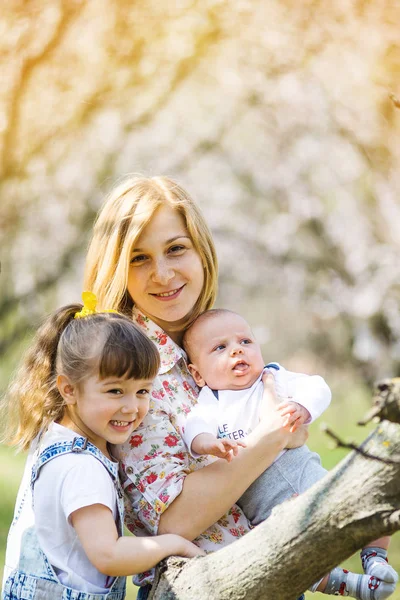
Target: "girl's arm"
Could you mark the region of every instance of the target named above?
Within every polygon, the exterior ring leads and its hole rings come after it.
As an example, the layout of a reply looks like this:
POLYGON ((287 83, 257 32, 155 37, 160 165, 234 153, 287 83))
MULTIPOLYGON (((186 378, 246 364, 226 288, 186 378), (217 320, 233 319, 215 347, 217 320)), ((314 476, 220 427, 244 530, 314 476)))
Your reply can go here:
POLYGON ((135 537, 125 536, 119 537, 112 513, 109 508, 101 504, 94 504, 77 510, 71 514, 71 522, 76 531, 87 557, 97 570, 106 575, 113 576, 126 576, 136 574, 151 569, 164 558, 171 555, 183 556, 189 558, 199 555, 204 555, 203 551, 186 539, 174 534, 169 534, 151 537, 135 537))

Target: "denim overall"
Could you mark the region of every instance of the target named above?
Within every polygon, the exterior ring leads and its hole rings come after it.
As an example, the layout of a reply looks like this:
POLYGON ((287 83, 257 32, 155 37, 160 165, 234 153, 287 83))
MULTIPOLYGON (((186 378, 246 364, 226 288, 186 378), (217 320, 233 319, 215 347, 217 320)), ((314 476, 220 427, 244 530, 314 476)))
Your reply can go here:
MULTIPOLYGON (((78 591, 61 584, 47 558, 39 546, 34 525, 25 531, 21 543, 21 550, 18 568, 11 573, 4 585, 3 600, 121 600, 125 599, 126 583, 126 577, 117 577, 107 593, 95 593, 78 591)), ((54 443, 43 450, 38 457, 32 470, 31 484, 32 490, 42 466, 51 460, 63 454, 72 452, 90 454, 100 461, 107 470, 115 486, 117 494, 118 516, 117 528, 121 537, 124 518, 123 494, 119 483, 117 466, 104 456, 100 450, 83 437, 76 437, 71 441, 62 441, 54 443)), ((18 519, 25 497, 16 511, 16 520, 18 519)))

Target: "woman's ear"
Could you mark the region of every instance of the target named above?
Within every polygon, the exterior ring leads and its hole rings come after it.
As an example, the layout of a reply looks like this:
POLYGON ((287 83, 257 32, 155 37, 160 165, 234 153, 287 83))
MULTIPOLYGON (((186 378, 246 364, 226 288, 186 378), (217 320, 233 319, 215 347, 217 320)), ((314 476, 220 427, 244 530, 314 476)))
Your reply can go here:
POLYGON ((77 388, 70 381, 65 375, 61 374, 57 376, 56 384, 59 392, 66 404, 71 405, 76 404, 76 394, 77 388))
POLYGON ((188 363, 188 368, 192 376, 196 383, 199 387, 204 387, 206 384, 205 380, 202 377, 196 366, 192 363, 190 363, 189 365, 188 363))

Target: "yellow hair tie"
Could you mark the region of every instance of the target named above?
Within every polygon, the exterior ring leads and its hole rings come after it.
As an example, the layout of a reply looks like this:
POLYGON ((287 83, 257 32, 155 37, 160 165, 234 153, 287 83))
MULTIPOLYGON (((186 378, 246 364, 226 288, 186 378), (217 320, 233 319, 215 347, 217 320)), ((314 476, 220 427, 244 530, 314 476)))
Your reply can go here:
POLYGON ((97 298, 95 294, 88 291, 82 293, 83 308, 79 312, 75 313, 74 318, 77 319, 84 318, 90 315, 98 313, 118 313, 118 311, 111 309, 104 310, 98 311, 96 310, 97 302, 97 298))

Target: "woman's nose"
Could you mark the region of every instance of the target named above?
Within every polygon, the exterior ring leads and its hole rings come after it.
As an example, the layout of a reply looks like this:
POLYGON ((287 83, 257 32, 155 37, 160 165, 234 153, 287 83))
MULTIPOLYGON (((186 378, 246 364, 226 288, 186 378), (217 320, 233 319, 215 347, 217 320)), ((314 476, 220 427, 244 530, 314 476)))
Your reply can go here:
POLYGON ((152 280, 157 283, 164 285, 168 283, 172 279, 174 275, 174 271, 169 266, 165 260, 157 260, 154 265, 154 269, 152 275, 152 280))

